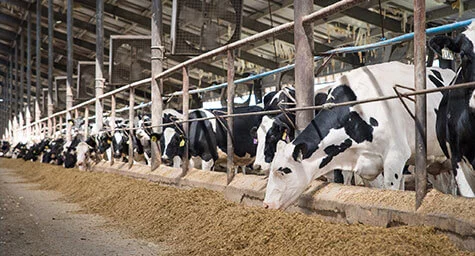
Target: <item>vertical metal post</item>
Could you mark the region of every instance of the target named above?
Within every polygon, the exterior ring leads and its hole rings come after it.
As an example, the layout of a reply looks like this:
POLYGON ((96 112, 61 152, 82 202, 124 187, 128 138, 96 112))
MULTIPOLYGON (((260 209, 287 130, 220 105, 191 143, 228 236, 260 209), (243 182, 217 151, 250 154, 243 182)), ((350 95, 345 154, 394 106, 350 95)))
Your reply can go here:
POLYGON ((183 123, 183 127, 185 139, 186 142, 184 151, 182 167, 182 177, 185 176, 188 171, 189 167, 189 128, 190 124, 187 122, 189 119, 189 72, 188 67, 183 67, 182 71, 183 73, 183 102, 182 106, 183 114, 183 119, 185 122, 183 123))
MULTIPOLYGON (((24 70, 25 66, 24 61, 25 52, 24 45, 24 33, 22 30, 20 33, 20 86, 19 101, 20 107, 19 112, 22 113, 24 112, 24 70)), ((23 119, 22 117, 22 121, 23 123, 23 119)))
POLYGON ((130 169, 133 165, 134 160, 133 155, 134 151, 133 142, 134 114, 135 97, 134 92, 135 92, 134 88, 131 88, 129 94, 129 143, 129 153, 128 151, 129 157, 128 161, 129 163, 129 167, 130 169))
MULTIPOLYGON (((42 91, 41 86, 41 2, 43 1, 37 0, 36 3, 36 86, 35 109, 35 122, 39 122, 41 114, 40 103, 42 91)), ((37 124, 38 132, 39 134, 41 131, 41 124, 37 124)))
MULTIPOLYGON (((114 138, 115 129, 116 125, 115 121, 116 113, 116 100, 115 95, 112 95, 111 98, 111 109, 110 120, 110 124, 112 139, 114 138)), ((114 163, 114 149, 113 144, 112 142, 110 146, 111 150, 111 154, 110 165, 112 166, 114 163)))
MULTIPOLYGON (((297 107, 314 106, 314 73, 313 50, 314 45, 313 36, 313 23, 302 23, 302 18, 307 15, 313 12, 313 0, 300 0, 294 2, 294 20, 295 24, 294 29, 294 42, 296 51, 295 62, 295 82, 297 107)), ((300 133, 314 118, 314 111, 309 110, 307 111, 300 111, 296 112, 296 134, 300 133)))
MULTIPOLYGON (((151 74, 152 78, 151 85, 151 98, 152 104, 151 108, 152 120, 152 126, 156 126, 162 124, 162 113, 163 105, 161 88, 158 83, 154 78, 157 75, 163 71, 162 60, 163 60, 164 48, 162 44, 162 0, 152 0, 151 41, 151 74)), ((160 149, 157 147, 152 147, 151 171, 155 170, 161 164, 161 158, 160 149)), ((153 131, 162 134, 162 127, 154 127, 153 131)), ((161 79, 159 83, 162 83, 161 79)))
POLYGON ((31 109, 32 111, 31 104, 31 85, 32 87, 31 81, 32 77, 31 60, 32 51, 31 46, 31 13, 32 12, 28 11, 27 16, 27 64, 26 62, 27 68, 27 100, 26 117, 27 131, 27 135, 28 139, 30 139, 31 133, 31 109))
MULTIPOLYGON (((54 63, 53 44, 53 28, 54 24, 53 15, 53 6, 52 4, 53 0, 48 0, 48 83, 47 114, 49 118, 53 115, 54 108, 53 101, 53 67, 54 63)), ((51 136, 52 134, 52 122, 51 117, 48 120, 48 135, 51 136)), ((54 122, 55 124, 55 119, 54 122)))
MULTIPOLYGON (((227 114, 233 114, 234 110, 234 98, 235 94, 234 73, 235 75, 234 66, 234 54, 232 50, 228 50, 227 55, 227 81, 228 85, 227 90, 227 114)), ((234 122, 233 117, 228 117, 227 120, 228 127, 227 138, 227 182, 229 185, 234 177, 234 151, 233 138, 234 122)))
POLYGON ((63 119, 62 115, 59 115, 59 130, 61 135, 62 135, 63 125, 63 119))
POLYGON ((84 126, 85 124, 85 132, 84 134, 85 138, 88 138, 89 134, 89 106, 86 106, 85 109, 84 118, 85 122, 84 126))
POLYGON ((15 55, 14 59, 15 67, 15 87, 14 92, 15 90, 15 97, 14 95, 15 100, 13 105, 14 107, 14 115, 17 116, 19 112, 19 89, 19 79, 18 74, 19 76, 18 67, 18 42, 16 39, 15 44, 15 49, 14 47, 15 55))
POLYGON ((9 70, 8 72, 10 77, 7 90, 8 90, 7 97, 8 118, 7 120, 9 121, 13 120, 12 119, 13 106, 12 108, 13 99, 12 101, 13 95, 13 63, 14 57, 11 53, 9 56, 9 70))
MULTIPOLYGON (((66 93, 66 111, 67 109, 66 117, 68 120, 71 119, 71 115, 70 108, 72 108, 73 102, 73 95, 72 91, 73 81, 73 0, 67 0, 67 70, 66 93)), ((66 141, 71 141, 71 124, 67 121, 66 141)))
MULTIPOLYGON (((426 147, 427 143, 426 133, 427 129, 426 114, 426 94, 420 94, 415 97, 415 107, 416 145, 415 181, 416 197, 416 209, 419 208, 426 194, 427 182, 426 162, 427 156, 427 151, 426 147)), ((426 57, 426 38, 425 29, 426 19, 425 0, 414 0, 414 46, 415 90, 422 90, 426 88, 426 67, 425 63, 426 57)))
POLYGON ((52 135, 55 135, 56 131, 56 117, 53 117, 52 123, 53 121, 52 127, 53 125, 52 131, 52 135))
POLYGON ((104 60, 104 37, 103 20, 104 4, 103 0, 96 0, 96 49, 95 72, 95 93, 96 99, 95 104, 95 128, 97 133, 102 130, 103 124, 103 101, 96 98, 102 95, 103 95, 104 81, 103 74, 104 66, 103 64, 104 60))

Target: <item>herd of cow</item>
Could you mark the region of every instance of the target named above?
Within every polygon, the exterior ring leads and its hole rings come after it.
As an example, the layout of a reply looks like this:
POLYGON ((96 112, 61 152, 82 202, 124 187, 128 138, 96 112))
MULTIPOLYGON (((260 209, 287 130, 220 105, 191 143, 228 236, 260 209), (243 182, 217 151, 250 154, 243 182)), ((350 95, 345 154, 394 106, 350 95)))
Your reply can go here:
MULTIPOLYGON (((315 111, 315 119, 297 135, 295 129, 295 114, 287 112, 276 115, 252 115, 235 117, 232 138, 234 149, 235 168, 244 171, 254 170, 268 175, 268 181, 264 205, 270 208, 285 208, 292 204, 314 179, 324 176, 331 181, 349 184, 361 182, 368 186, 392 189, 404 189, 404 171, 408 165, 414 165, 415 147, 415 124, 409 112, 414 112, 414 105, 409 99, 403 99, 407 109, 399 98, 362 104, 341 106, 315 111)), ((84 138, 84 130, 93 128, 83 126, 82 120, 73 120, 73 140, 66 142, 61 132, 50 138, 20 142, 13 147, 3 141, 0 155, 62 165, 68 169, 75 166, 86 170, 94 160, 113 159, 126 162, 132 145, 134 161, 150 164, 153 144, 162 151, 162 162, 177 167, 182 166, 185 144, 189 147, 190 166, 207 170, 219 170, 226 155, 227 135, 229 128, 225 118, 220 117, 227 109, 196 109, 189 112, 189 120, 206 117, 217 117, 212 119, 191 122, 187 139, 181 124, 173 121, 182 119, 182 114, 172 109, 163 111, 163 123, 175 123, 164 128, 162 133, 154 133, 150 127, 150 115, 141 115, 136 118, 132 132, 126 129, 129 125, 127 120, 117 119, 115 125, 119 129, 112 133, 103 131, 84 138)), ((475 94, 473 87, 427 94, 427 168, 430 181, 434 187, 446 193, 457 194, 467 197, 475 197, 475 94)), ((394 94, 394 85, 401 85, 408 90, 414 87, 414 67, 400 62, 391 62, 358 68, 341 77, 335 82, 315 90, 315 105, 327 105, 394 94)), ((449 50, 460 54, 462 62, 460 72, 434 67, 427 68, 427 88, 436 88, 475 80, 475 50, 475 25, 471 24, 467 30, 455 39, 444 36, 435 37, 430 42, 431 49, 442 56, 441 50, 449 50)), ((234 113, 247 113, 279 109, 281 102, 294 102, 295 92, 290 86, 278 91, 267 93, 263 98, 263 106, 237 107, 234 113)), ((104 130, 110 130, 110 120, 104 119, 104 130)))

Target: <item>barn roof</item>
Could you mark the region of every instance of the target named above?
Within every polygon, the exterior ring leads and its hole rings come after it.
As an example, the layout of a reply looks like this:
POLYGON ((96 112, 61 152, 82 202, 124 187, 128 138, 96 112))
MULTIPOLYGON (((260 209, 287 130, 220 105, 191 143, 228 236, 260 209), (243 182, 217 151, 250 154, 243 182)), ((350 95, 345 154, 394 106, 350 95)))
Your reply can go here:
MULTIPOLYGON (((411 31, 413 13, 412 0, 371 0, 363 4, 334 15, 322 21, 314 22, 314 33, 315 53, 342 46, 367 43, 380 40, 383 29, 387 39, 411 31)), ((152 4, 150 0, 105 0, 104 28, 105 34, 105 55, 109 55, 109 40, 111 35, 150 35, 150 19, 152 12, 152 4)), ((236 76, 242 76, 246 72, 257 72, 277 68, 293 62, 293 32, 287 31, 277 35, 273 38, 250 44, 240 50, 236 63, 239 67, 236 76)), ((18 43, 20 31, 26 31, 27 11, 32 11, 32 44, 35 45, 36 1, 18 0, 0 0, 0 64, 4 64, 0 75, 6 76, 9 54, 13 53, 14 46, 18 43)), ((283 23, 293 21, 293 0, 243 0, 242 27, 241 39, 283 23)), ((93 61, 95 57, 95 0, 74 0, 74 61, 93 61)), ((457 20, 475 17, 475 1, 430 0, 426 1, 428 26, 430 27, 453 22, 457 20)), ((66 0, 54 0, 54 76, 66 76, 66 0)), ((190 83, 192 87, 205 87, 217 80, 225 80, 226 72, 223 58, 217 57, 194 66, 190 73, 191 77, 190 83)), ((41 12, 42 41, 41 72, 42 84, 46 88, 48 66, 47 37, 48 22, 47 17, 47 1, 43 0, 41 12)), ((165 42, 168 50, 170 36, 172 0, 163 0, 163 30, 165 42)), ((359 66, 359 57, 351 55, 338 56, 330 73, 359 66)), ((165 80, 164 91, 169 92, 181 89, 181 74, 175 74, 165 80)), ((191 58, 167 54, 164 69, 191 58)), ((314 0, 315 11, 339 1, 336 0, 314 0)), ((145 101, 150 97, 149 88, 143 87, 136 92, 140 100, 145 101)), ((33 81, 36 81, 34 46, 32 52, 33 81)), ((200 30, 191 28, 186 31, 191 36, 200 36, 200 30)), ((118 103, 127 104, 128 95, 118 97, 118 103)), ((34 85, 31 94, 35 95, 34 85)), ((222 26, 226 26, 225 20, 222 26)))

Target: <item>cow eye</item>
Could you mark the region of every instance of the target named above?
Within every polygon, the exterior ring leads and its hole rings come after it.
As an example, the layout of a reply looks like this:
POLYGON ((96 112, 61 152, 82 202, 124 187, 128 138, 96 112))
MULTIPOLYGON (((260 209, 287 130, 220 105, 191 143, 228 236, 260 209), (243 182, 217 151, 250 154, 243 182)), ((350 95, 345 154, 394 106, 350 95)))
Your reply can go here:
POLYGON ((284 168, 280 167, 279 169, 278 167, 278 171, 283 174, 288 174, 292 172, 291 169, 290 169, 286 167, 284 168))

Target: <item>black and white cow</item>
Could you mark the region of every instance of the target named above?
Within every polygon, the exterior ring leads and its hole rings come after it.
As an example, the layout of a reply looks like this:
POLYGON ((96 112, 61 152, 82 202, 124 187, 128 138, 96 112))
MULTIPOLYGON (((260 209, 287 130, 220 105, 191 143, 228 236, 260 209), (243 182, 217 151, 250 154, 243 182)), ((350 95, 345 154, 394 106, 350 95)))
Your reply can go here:
POLYGON ((40 158, 41 159, 44 152, 45 148, 49 146, 50 140, 48 139, 44 139, 38 143, 35 144, 29 148, 23 158, 26 161, 36 161, 40 158))
POLYGON ((10 143, 7 141, 2 141, 1 144, 0 156, 7 156, 7 154, 10 150, 10 143))
POLYGON ((292 87, 285 87, 278 91, 274 91, 266 93, 263 98, 264 108, 264 110, 278 110, 279 108, 279 103, 295 103, 295 89, 292 87))
MULTIPOLYGON (((368 180, 375 179, 384 169, 384 187, 391 189, 401 189, 404 183, 402 173, 406 162, 413 160, 415 144, 414 122, 398 99, 389 100, 349 106, 344 106, 321 110, 308 126, 289 145, 278 141, 276 154, 272 163, 264 202, 264 206, 272 208, 285 208, 295 201, 310 183, 314 179, 335 169, 352 170, 360 176, 368 180)), ((393 86, 397 84, 414 88, 414 66, 396 62, 391 62, 356 69, 339 78, 329 93, 326 103, 336 103, 378 97, 385 95, 394 95, 393 86)), ((435 130, 436 111, 442 97, 441 93, 427 95, 427 107, 428 111, 427 120, 427 156, 444 156, 438 145, 435 130)), ((431 68, 439 73, 444 84, 448 84, 456 76, 453 71, 445 69, 431 68)), ((437 86, 428 79, 427 88, 433 88, 437 86)), ((413 104, 407 100, 408 108, 413 109, 413 104)))
MULTIPOLYGON (((201 168, 204 170, 212 170, 214 167, 220 155, 226 153, 227 141, 227 131, 225 127, 227 124, 226 120, 219 121, 215 119, 210 120, 191 122, 189 130, 189 145, 190 157, 198 157, 202 159, 202 164, 201 168)), ((243 117, 235 117, 233 131, 235 165, 244 167, 252 163, 256 154, 257 144, 252 131, 257 129, 261 121, 262 117, 258 116, 247 116, 243 117)), ((182 149, 186 142, 181 129, 174 127, 165 129, 162 139, 163 158, 168 159, 173 159, 174 162, 180 160, 176 158, 184 151, 182 149)), ((192 110, 189 115, 189 120, 215 116, 209 110, 199 109, 197 110, 192 110)), ((235 108, 234 113, 244 113, 262 111, 262 108, 257 106, 252 106, 248 107, 243 107, 235 108)), ((218 109, 221 111, 227 111, 224 109, 218 109)))
POLYGON ((50 163, 60 165, 64 164, 63 163, 63 159, 61 155, 63 150, 64 143, 64 139, 63 138, 59 138, 54 140, 48 145, 45 148, 42 158, 42 162, 45 163, 50 163))
MULTIPOLYGON (((452 168, 460 195, 467 197, 475 197, 475 92, 473 87, 447 91, 445 92, 439 106, 439 110, 437 116, 437 138, 444 153, 451 161, 452 168)), ((457 83, 475 81, 475 25, 473 21, 467 30, 454 39, 444 36, 435 37, 430 42, 430 47, 441 56, 443 48, 448 48, 449 50, 460 54, 462 60, 460 76, 457 79, 457 83)))

